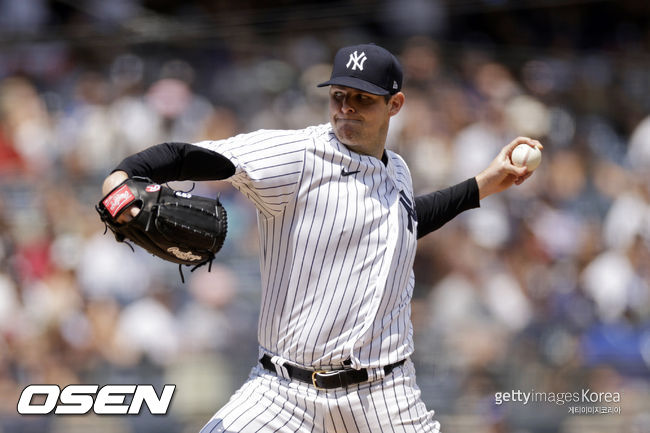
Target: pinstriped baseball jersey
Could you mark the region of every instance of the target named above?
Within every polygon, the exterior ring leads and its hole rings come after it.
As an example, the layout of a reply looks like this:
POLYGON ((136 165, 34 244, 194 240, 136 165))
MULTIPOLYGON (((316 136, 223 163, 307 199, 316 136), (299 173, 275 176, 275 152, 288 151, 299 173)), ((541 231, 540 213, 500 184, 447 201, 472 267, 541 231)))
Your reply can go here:
POLYGON ((348 359, 354 368, 383 366, 405 358, 413 352, 410 304, 414 282, 412 267, 416 250, 416 221, 410 173, 404 161, 395 153, 386 150, 386 164, 378 159, 353 152, 337 140, 329 123, 297 131, 263 130, 218 141, 205 141, 194 144, 221 154, 233 162, 237 171, 228 180, 254 203, 258 210, 262 283, 262 302, 259 321, 258 338, 262 349, 296 364, 311 368, 340 367, 348 359))

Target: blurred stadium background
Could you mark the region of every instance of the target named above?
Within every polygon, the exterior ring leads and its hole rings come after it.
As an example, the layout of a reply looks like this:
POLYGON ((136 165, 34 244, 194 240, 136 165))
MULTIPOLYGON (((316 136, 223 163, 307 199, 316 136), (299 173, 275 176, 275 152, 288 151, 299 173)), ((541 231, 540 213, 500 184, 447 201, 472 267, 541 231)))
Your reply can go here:
POLYGON ((328 76, 332 54, 344 44, 374 41, 396 52, 405 66, 407 106, 391 126, 389 146, 403 156, 412 169, 416 192, 428 192, 474 175, 515 135, 537 136, 545 145, 543 164, 525 185, 484 201, 481 211, 470 211, 420 242, 416 265, 417 288, 413 304, 418 380, 425 400, 449 433, 641 433, 650 431, 650 8, 647 1, 545 0, 353 0, 334 2, 163 0, 0 0, 0 432, 195 432, 246 378, 255 358, 260 286, 254 208, 223 182, 197 184, 195 192, 222 197, 230 213, 230 235, 210 274, 200 268, 181 285, 177 267, 113 242, 92 207, 99 198, 101 180, 124 156, 159 142, 216 139, 260 128, 295 128, 326 122, 326 91, 313 86, 328 76), (177 384, 169 416, 110 417, 20 417, 15 410, 21 390, 31 383, 128 383, 177 384), (621 394, 620 414, 575 415, 568 406, 548 403, 494 405, 496 391, 578 392, 584 389, 621 394))

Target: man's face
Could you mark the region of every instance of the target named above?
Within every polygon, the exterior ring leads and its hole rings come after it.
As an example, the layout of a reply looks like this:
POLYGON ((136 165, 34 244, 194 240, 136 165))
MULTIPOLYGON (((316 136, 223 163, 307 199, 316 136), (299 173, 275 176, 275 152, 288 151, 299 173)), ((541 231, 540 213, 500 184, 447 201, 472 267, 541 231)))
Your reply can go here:
POLYGON ((375 156, 381 158, 385 143, 390 117, 398 112, 403 100, 403 96, 398 97, 402 102, 395 103, 393 100, 396 95, 387 102, 384 96, 376 95, 348 87, 333 85, 330 88, 330 100, 329 107, 331 124, 338 139, 352 150, 358 153, 375 156))

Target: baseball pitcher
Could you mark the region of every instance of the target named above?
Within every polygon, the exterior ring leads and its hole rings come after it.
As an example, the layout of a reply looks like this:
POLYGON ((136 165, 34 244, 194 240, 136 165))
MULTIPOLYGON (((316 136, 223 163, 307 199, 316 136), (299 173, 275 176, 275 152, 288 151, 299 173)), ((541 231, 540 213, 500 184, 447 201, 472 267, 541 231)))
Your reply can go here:
MULTIPOLYGON (((423 196, 414 196, 409 170, 402 157, 384 148, 390 120, 403 107, 402 68, 394 55, 375 44, 342 47, 335 56, 331 79, 318 86, 329 86, 329 123, 298 130, 261 130, 216 141, 159 144, 125 159, 104 182, 103 193, 108 195, 127 180, 140 175, 158 184, 173 180, 227 180, 256 206, 259 232, 262 298, 258 332, 259 355, 246 382, 203 428, 202 433, 235 432, 438 432, 440 426, 420 398, 412 362, 413 344, 410 305, 414 284, 413 266, 417 239, 440 227, 462 211, 478 207, 480 199, 520 183, 532 174, 527 168, 513 165, 509 155, 519 143, 542 149, 538 141, 521 137, 506 145, 483 172, 455 186, 423 196)), ((119 225, 130 225, 135 219, 148 220, 152 212, 133 199, 111 217, 119 225)), ((204 217, 214 219, 222 215, 218 210, 204 217)))

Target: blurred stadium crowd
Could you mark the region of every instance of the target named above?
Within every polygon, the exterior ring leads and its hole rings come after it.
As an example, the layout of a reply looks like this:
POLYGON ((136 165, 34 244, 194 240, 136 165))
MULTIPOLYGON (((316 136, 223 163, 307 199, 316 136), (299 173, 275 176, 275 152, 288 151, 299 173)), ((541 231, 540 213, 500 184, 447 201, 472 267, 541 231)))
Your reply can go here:
MULTIPOLYGON (((92 27, 102 36, 141 15, 147 1, 80 2, 87 10, 73 13, 69 1, 0 1, 0 185, 0 432, 195 432, 244 380, 257 355, 256 334, 259 287, 255 209, 225 183, 197 183, 194 193, 221 196, 229 212, 230 235, 211 272, 201 268, 181 282, 176 267, 114 242, 92 208, 99 197, 101 181, 123 157, 158 142, 216 139, 260 128, 298 128, 327 121, 327 91, 314 86, 329 75, 331 55, 341 44, 374 40, 397 52, 405 68, 406 109, 391 123, 389 143, 410 165, 417 194, 435 190, 477 174, 516 135, 536 136, 545 145, 543 164, 525 184, 484 201, 480 210, 469 211, 420 242, 415 266, 417 287, 413 304, 418 380, 424 398, 448 432, 500 433, 648 432, 650 424, 650 121, 650 34, 647 26, 648 8, 629 1, 525 10, 503 8, 462 15, 460 6, 508 6, 510 2, 465 1, 454 10, 450 3, 409 0, 409 14, 396 12, 392 2, 350 2, 360 10, 379 4, 384 16, 322 34, 284 29, 261 35, 244 26, 235 38, 133 43, 74 40, 75 31, 92 27), (19 417, 15 410, 21 390, 31 383, 145 383, 178 385, 169 417, 19 417), (548 403, 495 405, 494 393, 508 391, 575 392, 583 389, 621 393, 621 415, 571 416, 567 406, 548 403), (74 42, 39 37, 53 26, 74 42), (611 17, 612 10, 625 10, 606 32, 596 26, 611 17), (416 36, 423 22, 436 23, 425 36, 416 36)), ((209 2, 184 2, 185 10, 168 1, 159 16, 171 17, 208 9, 209 2)), ((240 7, 263 5, 250 0, 240 7)))

